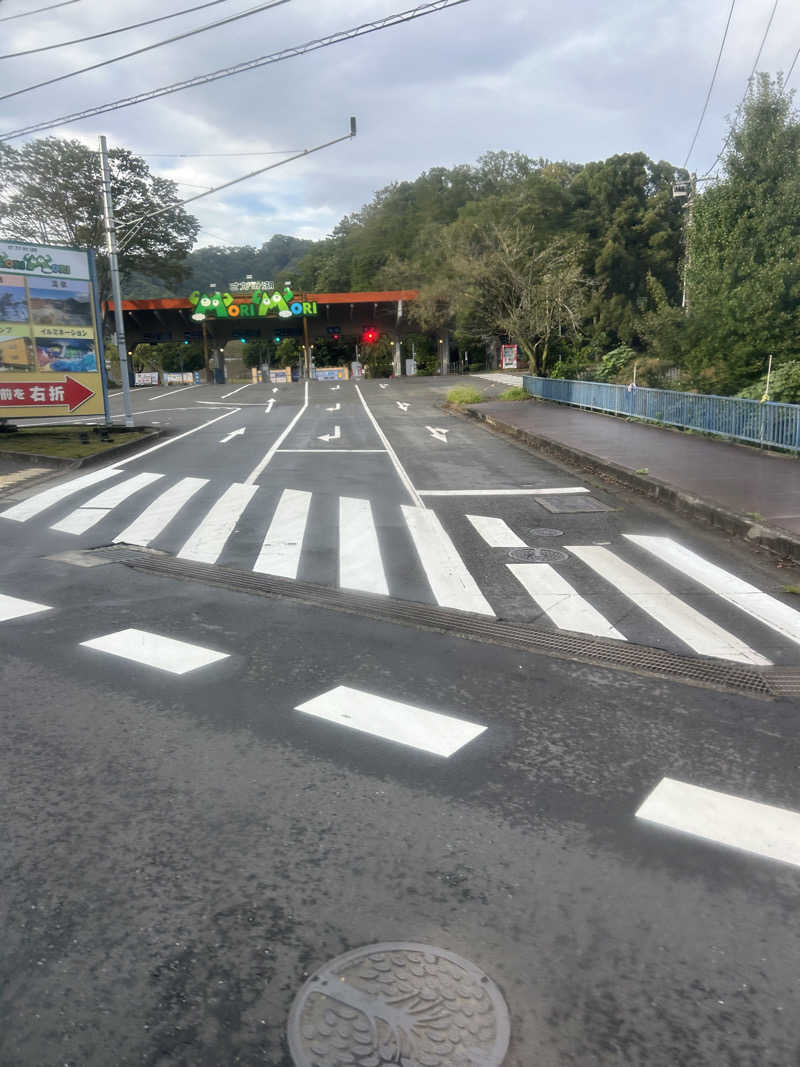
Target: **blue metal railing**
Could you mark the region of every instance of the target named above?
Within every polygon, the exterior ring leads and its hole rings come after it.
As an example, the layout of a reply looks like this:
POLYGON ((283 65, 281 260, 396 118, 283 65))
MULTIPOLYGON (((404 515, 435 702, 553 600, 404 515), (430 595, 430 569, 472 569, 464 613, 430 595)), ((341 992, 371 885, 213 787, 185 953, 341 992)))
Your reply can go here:
POLYGON ((534 397, 623 416, 651 421, 791 451, 800 452, 800 404, 765 402, 742 398, 700 394, 587 381, 542 378, 523 375, 524 388, 534 397))

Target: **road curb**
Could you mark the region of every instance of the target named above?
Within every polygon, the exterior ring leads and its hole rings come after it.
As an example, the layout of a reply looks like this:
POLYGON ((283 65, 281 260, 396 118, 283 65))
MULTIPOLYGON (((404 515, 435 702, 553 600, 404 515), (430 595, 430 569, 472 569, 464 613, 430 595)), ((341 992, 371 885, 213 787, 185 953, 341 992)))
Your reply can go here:
POLYGON ((749 517, 737 514, 652 477, 643 475, 611 461, 605 460, 584 451, 502 421, 475 408, 446 404, 442 406, 449 412, 472 418, 511 438, 518 440, 540 452, 571 464, 578 463, 584 469, 635 490, 686 515, 700 519, 728 533, 781 557, 800 564, 800 539, 781 529, 755 522, 749 517))
POLYGON ((133 441, 123 443, 101 452, 78 459, 47 456, 35 453, 13 452, 6 452, 0 453, 0 458, 16 465, 18 469, 31 466, 47 467, 55 471, 79 469, 107 459, 115 459, 137 450, 153 440, 167 435, 167 431, 154 429, 148 434, 133 441))

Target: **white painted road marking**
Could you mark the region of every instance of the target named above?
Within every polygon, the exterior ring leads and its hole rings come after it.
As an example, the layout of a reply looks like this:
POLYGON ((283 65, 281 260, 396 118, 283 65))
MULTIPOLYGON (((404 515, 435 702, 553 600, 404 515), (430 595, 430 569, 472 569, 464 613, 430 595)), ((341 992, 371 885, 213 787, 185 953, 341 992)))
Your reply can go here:
POLYGON ((2 594, 0 594, 0 621, 7 621, 40 612, 52 610, 49 606, 2 594))
POLYGON ((527 547, 525 542, 500 518, 484 516, 465 515, 466 517, 485 542, 491 547, 506 548, 527 547))
POLYGON ((332 391, 336 391, 340 389, 340 387, 339 385, 335 385, 330 387, 332 391))
POLYGON ((405 402, 396 401, 397 406, 405 413, 407 412, 409 407, 411 403, 405 402))
POLYGON ((425 427, 434 438, 444 443, 448 443, 447 437, 448 429, 436 428, 427 425, 425 427))
POLYGON ((333 432, 328 434, 318 436, 318 439, 324 441, 329 442, 332 440, 339 440, 341 437, 341 430, 339 425, 336 425, 333 432))
POLYGON ((310 448, 306 449, 279 449, 277 454, 302 454, 337 455, 360 454, 386 454, 386 449, 371 449, 319 448, 310 448))
POLYGON ((129 478, 102 492, 68 515, 61 521, 52 525, 51 529, 61 532, 76 534, 82 534, 102 520, 114 508, 141 489, 162 478, 163 474, 146 472, 129 478))
POLYGON ((431 511, 402 505, 403 515, 436 600, 440 606, 494 617, 495 613, 470 574, 436 514, 431 511))
POLYGON ((264 413, 268 415, 271 411, 275 403, 275 398, 271 397, 268 401, 264 413))
POLYGON ((221 415, 214 418, 180 434, 168 438, 164 441, 143 450, 130 457, 126 457, 124 465, 126 467, 132 463, 166 447, 170 446, 187 437, 201 431, 241 410, 239 407, 232 407, 221 415))
POLYGON ((253 383, 249 383, 242 386, 226 394, 222 395, 220 399, 225 399, 236 394, 249 387, 253 383))
POLYGON ((380 383, 379 387, 382 389, 386 389, 388 386, 387 384, 381 383, 380 383))
POLYGON ((131 628, 82 642, 81 645, 177 675, 182 675, 208 664, 228 658, 228 654, 142 630, 131 628))
POLYGON ((220 440, 219 444, 225 444, 229 442, 234 438, 238 436, 243 436, 246 431, 246 427, 242 427, 232 432, 227 435, 227 436, 220 440))
POLYGON ((599 546, 564 546, 664 627, 699 654, 767 667, 771 662, 693 608, 676 597, 665 588, 618 557, 606 548, 599 546))
POLYGON ((419 490, 419 495, 423 497, 432 496, 491 496, 560 495, 583 493, 589 493, 588 489, 581 487, 559 487, 551 488, 469 489, 447 490, 419 490))
POLYGON ((732 574, 713 564, 669 538, 625 534, 626 538, 734 605, 748 614, 794 642, 800 643, 800 613, 732 574))
POLYGON ((411 705, 344 686, 340 686, 298 706, 295 710, 387 740, 412 747, 447 758, 484 732, 486 727, 411 705))
MULTIPOLYGON (((174 395, 178 393, 199 387, 196 383, 192 385, 186 386, 177 389, 169 388, 167 392, 146 397, 149 402, 156 399, 174 395)), ((138 413, 135 411, 134 415, 138 413)))
POLYGON ((259 488, 254 485, 233 483, 215 503, 201 523, 192 534, 178 554, 179 558, 211 564, 216 562, 241 515, 259 488))
POLYGON ((707 840, 795 866, 800 866, 800 814, 789 810, 744 799, 664 777, 636 812, 636 817, 651 822, 707 840))
POLYGON ((287 489, 283 491, 253 570, 257 572, 295 579, 297 575, 312 494, 308 492, 287 489))
POLYGON ((177 514, 188 500, 200 489, 208 483, 208 479, 187 477, 165 491, 124 530, 114 539, 114 543, 125 543, 146 547, 154 540, 177 514))
POLYGON ((369 408, 358 385, 356 383, 355 390, 366 413, 385 448, 403 484, 417 508, 424 509, 425 505, 396 454, 391 444, 369 408))
POLYGON ((272 389, 273 394, 275 394, 278 392, 278 388, 276 387, 272 389))
POLYGON ((339 549, 339 585, 343 588, 389 595, 370 500, 340 497, 339 549))
POLYGON ((338 401, 334 406, 325 408, 327 412, 336 412, 341 409, 341 405, 338 401))
POLYGON ((591 635, 622 640, 627 640, 592 605, 581 597, 575 590, 554 568, 547 564, 507 564, 510 571, 520 582, 532 598, 559 628, 591 635))
POLYGON ((307 409, 308 405, 308 381, 306 381, 305 386, 303 405, 285 429, 279 436, 256 467, 251 472, 245 480, 245 484, 253 484, 266 468, 281 445, 307 409))
POLYGON ((20 503, 13 506, 0 514, 0 516, 15 521, 24 522, 64 499, 86 488, 122 473, 120 468, 108 467, 79 477, 33 495, 20 503))

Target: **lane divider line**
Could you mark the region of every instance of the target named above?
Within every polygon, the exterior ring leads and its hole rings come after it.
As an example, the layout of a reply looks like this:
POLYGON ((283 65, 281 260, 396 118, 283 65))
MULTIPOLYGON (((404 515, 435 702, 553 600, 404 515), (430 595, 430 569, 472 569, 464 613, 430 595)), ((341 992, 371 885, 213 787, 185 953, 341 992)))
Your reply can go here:
POLYGON ((426 506, 415 488, 392 446, 367 404, 358 385, 356 383, 355 390, 375 430, 382 442, 403 484, 417 508, 425 510, 426 506))
POLYGON ((244 485, 252 485, 263 472, 271 461, 283 442, 307 409, 308 407, 308 381, 305 382, 304 403, 300 409, 285 429, 276 440, 262 459, 244 481, 244 485))

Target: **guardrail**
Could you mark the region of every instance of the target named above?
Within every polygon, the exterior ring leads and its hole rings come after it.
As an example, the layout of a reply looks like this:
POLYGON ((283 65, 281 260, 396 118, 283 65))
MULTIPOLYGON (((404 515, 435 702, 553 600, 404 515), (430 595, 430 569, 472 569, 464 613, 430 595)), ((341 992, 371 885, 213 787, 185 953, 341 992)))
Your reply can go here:
POLYGON ((800 453, 800 405, 746 399, 567 379, 551 379, 523 375, 524 388, 533 396, 582 408, 650 421, 800 453))

